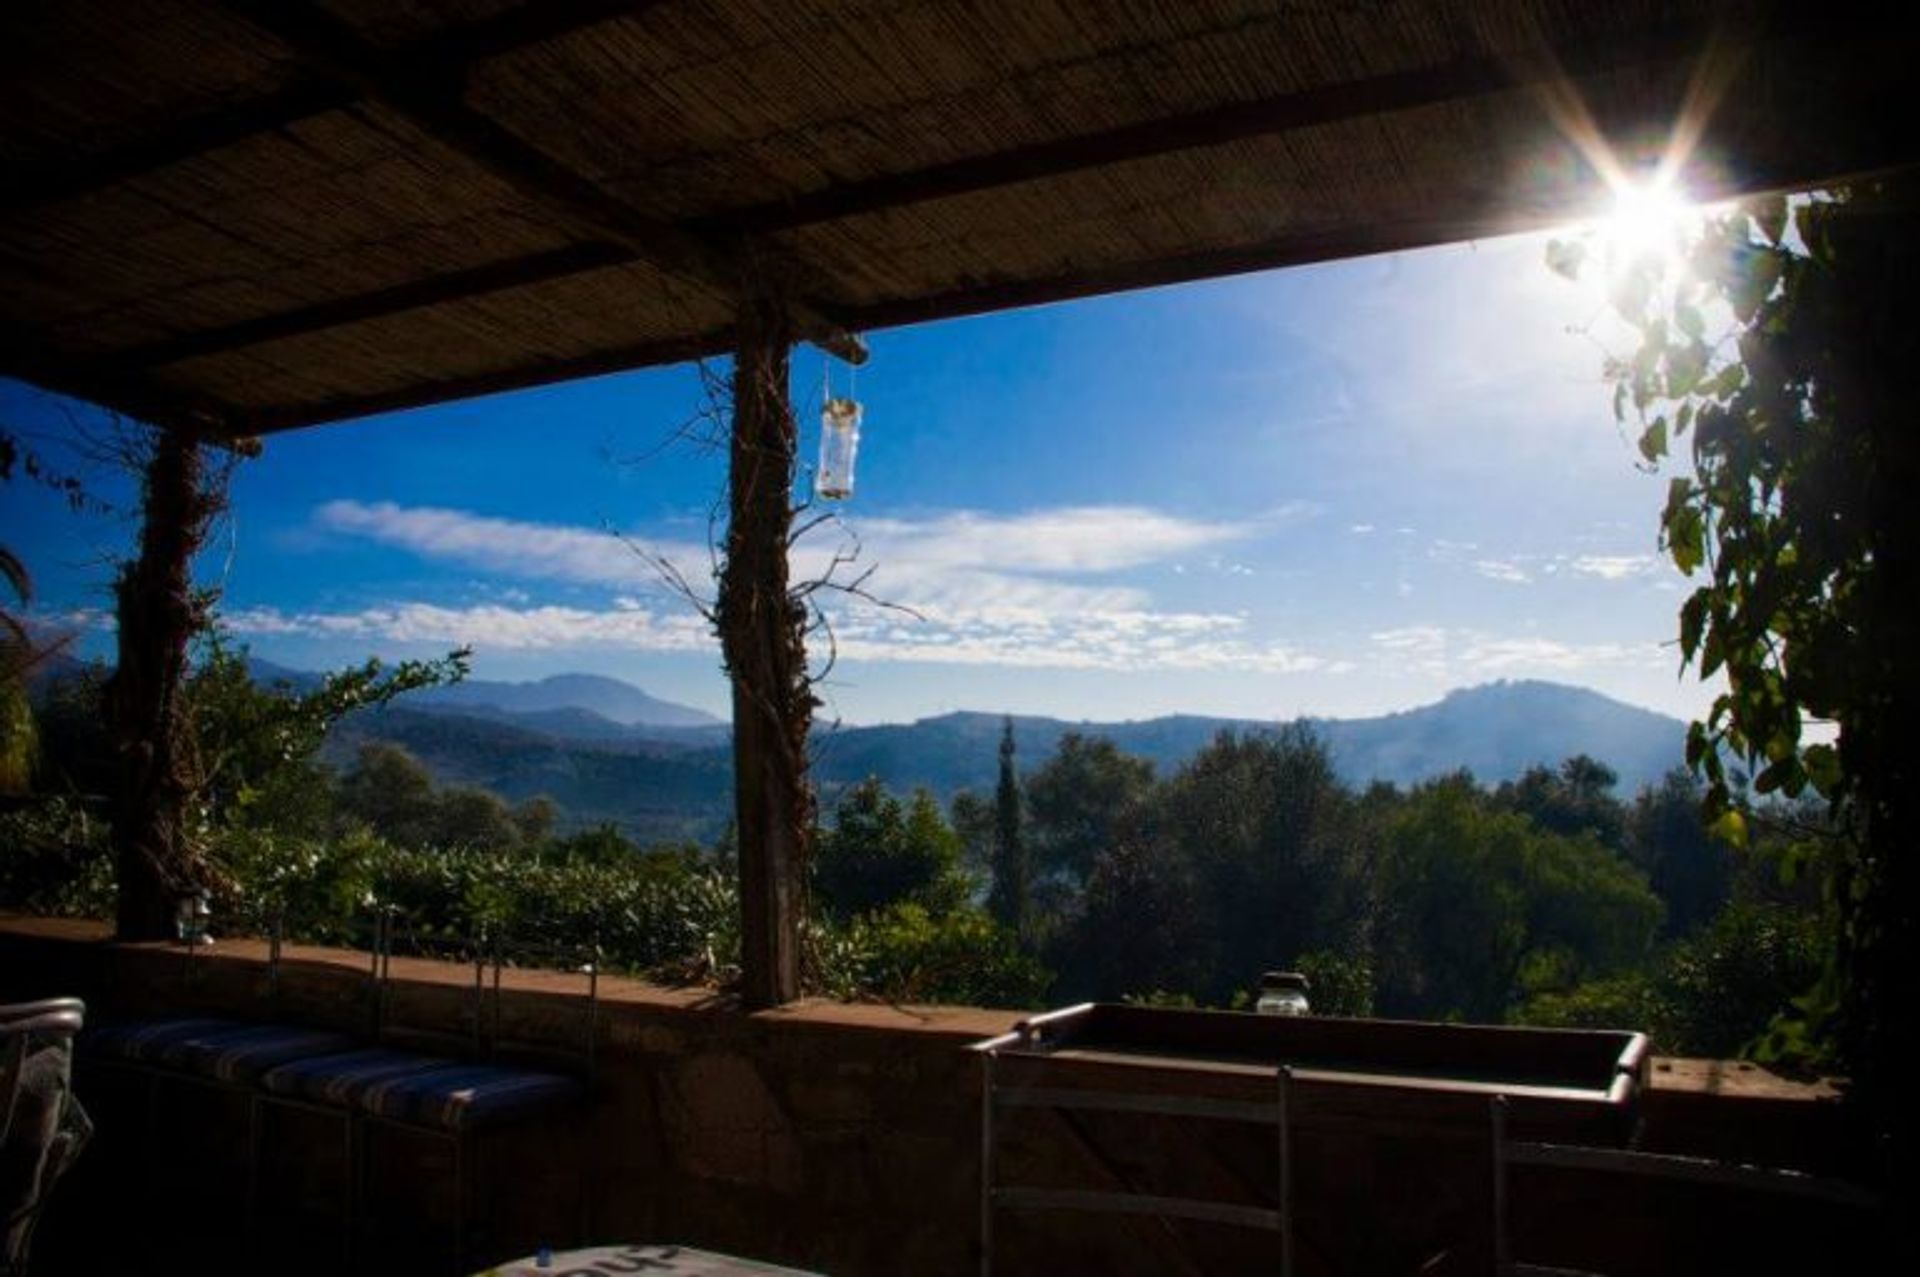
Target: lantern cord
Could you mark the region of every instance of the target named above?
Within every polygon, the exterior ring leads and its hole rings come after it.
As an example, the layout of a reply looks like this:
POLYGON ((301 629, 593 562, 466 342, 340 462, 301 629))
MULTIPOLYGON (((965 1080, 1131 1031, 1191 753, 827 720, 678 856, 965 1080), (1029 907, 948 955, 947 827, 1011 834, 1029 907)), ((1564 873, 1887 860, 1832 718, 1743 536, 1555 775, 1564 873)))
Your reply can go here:
MULTIPOLYGON (((822 381, 823 399, 823 409, 829 407, 833 400, 831 388, 831 374, 833 359, 831 355, 823 355, 823 377, 822 381)), ((849 364, 849 400, 857 399, 857 366, 849 364)))

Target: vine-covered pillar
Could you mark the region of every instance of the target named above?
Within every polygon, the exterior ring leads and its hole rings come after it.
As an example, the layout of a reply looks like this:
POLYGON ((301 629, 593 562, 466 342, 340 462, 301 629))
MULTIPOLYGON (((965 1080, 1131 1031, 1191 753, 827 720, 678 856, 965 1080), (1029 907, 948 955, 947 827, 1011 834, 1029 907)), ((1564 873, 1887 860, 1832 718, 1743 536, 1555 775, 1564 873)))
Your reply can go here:
POLYGON ((790 593, 788 559, 797 440, 796 422, 789 396, 791 323, 777 296, 750 288, 740 306, 732 394, 728 531, 717 618, 726 670, 731 678, 736 818, 742 915, 742 998, 748 1006, 763 1007, 794 1000, 800 993, 800 933, 814 810, 806 760, 807 735, 814 703, 806 668, 804 608, 790 593))
POLYGON ((204 452, 197 439, 172 431, 158 431, 142 475, 142 522, 137 558, 123 565, 114 584, 118 628, 116 669, 106 688, 105 713, 115 756, 115 779, 110 801, 112 843, 118 876, 117 931, 122 940, 153 940, 171 936, 177 894, 201 883, 198 853, 192 836, 190 802, 197 785, 197 762, 185 695, 189 641, 206 623, 207 601, 192 587, 191 562, 221 504, 216 485, 208 485, 204 452))

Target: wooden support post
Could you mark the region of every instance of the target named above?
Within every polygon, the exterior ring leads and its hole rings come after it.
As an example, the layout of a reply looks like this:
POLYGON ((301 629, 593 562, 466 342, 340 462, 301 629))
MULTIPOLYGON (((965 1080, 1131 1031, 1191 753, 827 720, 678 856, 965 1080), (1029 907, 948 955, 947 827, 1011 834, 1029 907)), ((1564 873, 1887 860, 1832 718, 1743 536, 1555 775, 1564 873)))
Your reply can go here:
POLYGON ((806 762, 806 739, 814 703, 806 671, 804 607, 789 594, 788 555, 798 431, 788 393, 792 323, 778 299, 750 287, 741 306, 734 374, 730 466, 730 517, 717 617, 725 664, 732 682, 736 825, 742 917, 742 998, 751 1007, 774 1006, 797 998, 800 991, 799 937, 814 809, 806 762))
POLYGON ((202 448, 197 440, 171 430, 158 432, 143 475, 143 520, 137 559, 124 565, 116 581, 117 667, 107 687, 106 712, 116 758, 116 779, 111 799, 112 839, 118 875, 117 932, 121 940, 152 940, 172 937, 176 894, 202 884, 188 827, 188 803, 199 777, 184 695, 188 642, 206 623, 206 602, 192 587, 191 563, 222 503, 218 484, 208 485, 202 448))

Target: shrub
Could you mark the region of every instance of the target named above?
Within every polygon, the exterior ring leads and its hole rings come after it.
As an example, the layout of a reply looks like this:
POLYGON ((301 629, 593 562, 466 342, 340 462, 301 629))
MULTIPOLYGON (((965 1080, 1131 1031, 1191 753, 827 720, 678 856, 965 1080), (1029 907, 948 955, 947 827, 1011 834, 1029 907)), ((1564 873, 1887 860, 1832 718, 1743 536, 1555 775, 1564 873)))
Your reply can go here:
POLYGON ((1047 971, 1020 949, 1016 939, 982 910, 968 906, 937 917, 917 903, 904 902, 861 917, 849 926, 846 939, 852 986, 887 1000, 907 1002, 937 1002, 1006 1007, 1036 1006, 1050 980, 1047 971))
POLYGON ((114 878, 105 822, 90 815, 83 803, 64 797, 36 799, 0 813, 0 899, 7 907, 31 913, 110 918, 114 908, 114 878))

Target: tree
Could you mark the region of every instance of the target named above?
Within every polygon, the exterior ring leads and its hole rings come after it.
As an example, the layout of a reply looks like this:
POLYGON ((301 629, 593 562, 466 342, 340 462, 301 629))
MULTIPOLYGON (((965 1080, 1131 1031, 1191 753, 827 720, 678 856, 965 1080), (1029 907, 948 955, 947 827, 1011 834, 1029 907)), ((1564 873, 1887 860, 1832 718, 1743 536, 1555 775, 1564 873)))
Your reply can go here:
POLYGON ((1291 964, 1299 954, 1315 949, 1364 950, 1372 911, 1367 855, 1353 800, 1337 777, 1322 742, 1306 727, 1293 726, 1276 733, 1221 733, 1162 786, 1138 818, 1140 832, 1157 866, 1181 865, 1193 884, 1195 919, 1193 938, 1206 977, 1192 992, 1209 1002, 1223 1003, 1252 984, 1262 970, 1291 964))
POLYGON ((1650 885, 1667 907, 1662 931, 1676 937, 1689 935, 1713 919, 1726 902, 1733 879, 1734 866, 1730 846, 1709 832, 1700 817, 1700 787, 1687 770, 1676 769, 1639 794, 1628 818, 1630 860, 1648 876, 1650 885))
POLYGON ((284 683, 264 687, 254 679, 246 648, 231 646, 216 625, 206 637, 188 683, 186 698, 201 773, 196 798, 208 826, 250 825, 318 837, 325 833, 331 788, 313 760, 331 728, 350 713, 383 705, 411 690, 456 682, 467 673, 469 652, 465 647, 433 661, 402 661, 390 667, 375 659, 323 675, 317 685, 302 691, 284 683))
POLYGON ((541 794, 523 800, 512 808, 511 817, 518 831, 521 842, 529 846, 537 846, 545 842, 552 836, 559 814, 559 807, 551 797, 541 794))
MULTIPOLYGON (((66 646, 66 639, 47 640, 35 634, 28 621, 9 607, 0 607, 0 794, 15 795, 28 793, 40 757, 38 729, 28 687, 30 675, 66 646)), ((61 493, 71 508, 78 510, 99 505, 77 479, 51 470, 35 451, 23 446, 11 430, 0 426, 0 483, 12 482, 17 469, 31 481, 61 493)), ((33 583, 25 563, 9 548, 0 544, 0 581, 22 609, 32 603, 33 583)))
POLYGON ((989 913, 1018 937, 1027 937, 1030 920, 1030 867, 1023 826, 1022 798, 1015 765, 1015 745, 1012 721, 1009 715, 1004 721, 1002 738, 999 748, 999 775, 995 798, 995 814, 991 888, 988 905, 989 913))
POLYGON ((1132 817, 1154 786, 1153 763, 1121 752, 1110 739, 1065 733, 1054 756, 1028 775, 1024 788, 1028 833, 1033 844, 1033 862, 1041 876, 1060 876, 1074 883, 1084 881, 1099 855, 1114 846, 1125 822, 1132 817))
MULTIPOLYGON (((1693 472, 1671 478, 1661 525, 1664 546, 1681 572, 1700 581, 1678 616, 1681 655, 1705 677, 1723 670, 1727 688, 1688 736, 1688 760, 1706 780, 1705 811, 1736 842, 1745 832, 1737 769, 1747 769, 1755 794, 1817 792, 1833 806, 1844 839, 1827 881, 1839 918, 1839 941, 1822 983, 1808 1001, 1808 1032, 1829 1037, 1881 1118, 1899 1175, 1909 1177, 1919 1140, 1901 1092, 1914 1052, 1916 890, 1911 843, 1920 770, 1915 767, 1910 714, 1920 699, 1920 609, 1914 609, 1920 443, 1912 423, 1912 370, 1920 365, 1920 331, 1908 309, 1920 286, 1920 177, 1906 172, 1795 200, 1764 198, 1709 220, 1689 248, 1683 273, 1637 262, 1615 290, 1614 307, 1639 336, 1638 348, 1616 363, 1615 414, 1640 426, 1640 451, 1655 465, 1685 438, 1693 472), (1719 313, 1731 315, 1731 332, 1710 337, 1707 324, 1719 313), (1832 724, 1832 739, 1805 731, 1809 723, 1832 724)), ((1579 270, 1581 251, 1555 244, 1548 261, 1567 272, 1579 270)))
MULTIPOLYGON (((27 674, 38 658, 25 622, 8 610, 0 609, 0 794, 22 794, 28 790, 39 753, 35 721, 27 690, 27 674)), ((0 547, 0 574, 21 605, 31 602, 32 584, 24 566, 6 547, 0 547)))
POLYGON ((1053 947, 1060 976, 1060 995, 1067 1000, 1094 998, 1112 1000, 1161 992, 1183 994, 1210 984, 1195 885, 1188 863, 1161 857, 1146 843, 1128 838, 1098 855, 1086 879, 1081 915, 1060 932, 1053 947))
POLYGON ((225 503, 225 471, 209 467, 201 443, 176 431, 152 431, 142 438, 141 536, 137 556, 122 566, 114 582, 118 661, 106 687, 105 707, 117 772, 111 795, 111 822, 118 888, 116 933, 124 941, 154 940, 171 936, 177 894, 207 885, 209 871, 190 807, 203 778, 185 698, 189 644, 209 623, 215 595, 194 588, 190 565, 225 503))
POLYGON ((1501 784, 1498 800, 1527 816, 1540 828, 1572 837, 1588 832, 1616 853, 1626 851, 1626 812, 1613 793, 1618 774, 1604 764, 1584 754, 1565 759, 1557 771, 1538 765, 1528 769, 1518 780, 1501 784))
POLYGON ((845 792, 836 807, 834 827, 819 834, 813 883, 820 903, 832 916, 847 919, 881 910, 896 903, 911 902, 939 917, 965 901, 968 886, 961 872, 959 841, 942 819, 937 803, 925 789, 917 791, 907 808, 876 778, 871 776, 845 792))
POLYGON ((426 845, 443 848, 462 848, 484 852, 511 851, 521 843, 521 832, 507 803, 497 795, 487 790, 469 786, 452 786, 440 790, 434 797, 426 838, 426 845))
POLYGON ((1377 933, 1383 949, 1379 1000, 1386 1014, 1500 1023, 1528 976, 1569 987, 1593 976, 1620 972, 1645 956, 1660 918, 1660 904, 1637 873, 1589 836, 1570 838, 1538 829, 1529 819, 1489 799, 1464 773, 1418 786, 1386 824, 1379 876, 1384 915, 1377 933))
POLYGON ((948 821, 961 843, 963 860, 969 869, 987 879, 991 874, 995 814, 993 804, 977 793, 963 788, 952 796, 948 809, 948 821))
POLYGON ((360 745, 355 765, 343 777, 339 787, 339 804, 343 813, 363 823, 376 834, 400 846, 422 846, 428 841, 437 812, 431 772, 407 750, 393 743, 375 741, 360 745))

